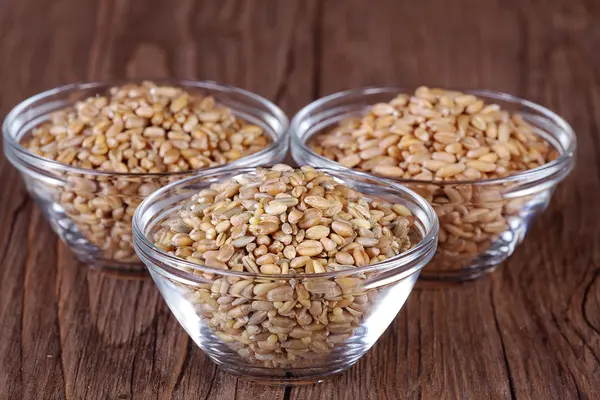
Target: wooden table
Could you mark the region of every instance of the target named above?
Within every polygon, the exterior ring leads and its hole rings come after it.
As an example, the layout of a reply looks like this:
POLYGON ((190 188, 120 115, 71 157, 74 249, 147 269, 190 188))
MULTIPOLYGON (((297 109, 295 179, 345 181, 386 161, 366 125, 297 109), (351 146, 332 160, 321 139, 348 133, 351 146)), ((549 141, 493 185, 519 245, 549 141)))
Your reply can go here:
POLYGON ((119 77, 183 77, 215 80, 252 90, 278 103, 290 115, 319 96, 362 85, 395 84, 411 87, 419 84, 497 89, 531 99, 556 111, 573 124, 579 138, 578 167, 557 191, 548 210, 533 225, 526 241, 497 273, 475 282, 444 290, 416 290, 392 326, 369 353, 350 371, 321 385, 296 388, 272 388, 251 384, 221 372, 190 340, 171 315, 151 281, 119 279, 86 269, 63 245, 27 195, 16 170, 2 157, 0 164, 0 399, 399 399, 409 398, 438 399, 589 399, 600 398, 600 108, 600 3, 595 0, 485 0, 441 1, 279 0, 231 1, 21 0, 3 2, 0 11, 0 110, 3 115, 20 100, 42 90, 68 82, 119 77))

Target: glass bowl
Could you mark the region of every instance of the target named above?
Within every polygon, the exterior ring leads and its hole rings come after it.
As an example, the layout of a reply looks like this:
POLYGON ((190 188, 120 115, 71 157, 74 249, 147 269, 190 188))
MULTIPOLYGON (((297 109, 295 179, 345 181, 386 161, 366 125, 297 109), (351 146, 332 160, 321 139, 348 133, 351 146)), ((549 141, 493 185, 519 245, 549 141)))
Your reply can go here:
MULTIPOLYGON (((393 180, 419 193, 430 202, 435 210, 440 222, 439 243, 437 253, 421 274, 421 279, 442 282, 454 282, 474 279, 492 271, 503 261, 512 254, 516 246, 521 243, 534 216, 546 208, 558 183, 564 179, 574 167, 576 142, 575 134, 569 124, 553 112, 537 104, 504 93, 476 90, 462 90, 477 96, 488 103, 494 103, 511 112, 519 114, 545 139, 558 151, 560 157, 542 166, 503 178, 471 181, 424 181, 404 179, 393 180)), ((365 114, 372 105, 381 102, 388 102, 398 94, 414 92, 398 87, 380 87, 376 88, 359 88, 330 95, 316 101, 299 111, 292 121, 290 128, 292 158, 299 164, 346 170, 341 164, 317 154, 307 146, 312 136, 330 129, 341 120, 365 114)))
POLYGON ((416 245, 400 255, 380 263, 354 269, 314 274, 264 274, 217 269, 191 263, 162 251, 152 244, 151 238, 163 221, 174 215, 183 201, 214 183, 255 170, 251 168, 215 171, 170 184, 147 197, 137 209, 133 221, 135 250, 145 264, 169 307, 179 322, 195 342, 211 359, 225 370, 248 379, 268 384, 302 384, 316 382, 347 369, 369 350, 396 316, 413 288, 420 271, 434 254, 437 244, 438 222, 432 207, 418 195, 403 187, 369 175, 350 171, 322 170, 368 197, 381 199, 405 205, 415 217, 414 233, 416 245))
MULTIPOLYGON (((132 82, 139 83, 143 81, 123 81, 80 83, 63 86, 35 95, 18 104, 7 116, 3 124, 4 151, 7 158, 20 172, 29 193, 34 198, 55 231, 81 261, 95 267, 124 270, 143 270, 143 266, 133 250, 133 240, 131 222, 135 209, 144 197, 160 187, 199 172, 195 170, 173 173, 153 173, 147 174, 107 172, 72 167, 33 154, 20 144, 30 133, 32 129, 50 118, 53 112, 70 106, 88 97, 107 92, 112 87, 132 82)), ((180 80, 154 80, 155 83, 173 85, 194 93, 213 96, 219 103, 232 109, 233 114, 251 123, 261 126, 271 138, 271 144, 263 150, 225 165, 203 169, 208 172, 236 166, 252 166, 283 161, 289 145, 286 133, 288 121, 284 113, 268 100, 244 90, 211 82, 204 82, 180 80)))

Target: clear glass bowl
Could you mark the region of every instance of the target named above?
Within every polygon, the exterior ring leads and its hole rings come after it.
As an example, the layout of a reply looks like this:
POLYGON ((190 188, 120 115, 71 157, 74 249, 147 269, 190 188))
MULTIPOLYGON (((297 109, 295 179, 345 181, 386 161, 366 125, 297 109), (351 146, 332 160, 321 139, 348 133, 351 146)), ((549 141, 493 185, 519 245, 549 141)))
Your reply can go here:
POLYGON ((399 312, 415 283, 420 271, 434 254, 437 244, 438 222, 432 207, 422 198, 404 187, 364 174, 347 171, 324 170, 341 182, 372 198, 377 198, 406 205, 415 217, 415 246, 399 256, 366 267, 329 273, 273 275, 228 271, 197 265, 168 254, 154 246, 151 238, 162 222, 175 214, 180 204, 199 191, 215 183, 255 169, 232 169, 190 178, 166 186, 145 199, 136 211, 133 222, 135 250, 145 264, 169 307, 180 323, 196 343, 211 359, 225 370, 248 379, 270 384, 295 384, 312 383, 341 372, 350 367, 369 350, 399 312))
MULTIPOLYGON (((567 122, 551 111, 532 102, 499 92, 470 90, 464 90, 490 103, 494 103, 509 111, 519 114, 561 154, 557 159, 538 168, 515 174, 506 178, 469 181, 440 182, 400 179, 394 180, 417 192, 431 203, 437 214, 440 222, 439 243, 437 253, 421 274, 421 279, 452 282, 474 279, 494 270, 499 264, 512 254, 515 248, 524 238, 532 218, 546 208, 558 183, 564 179, 574 167, 576 142, 575 134, 567 122)), ((315 101, 297 113, 290 125, 291 150, 294 160, 301 165, 348 170, 338 163, 315 153, 307 146, 312 136, 328 130, 346 117, 364 115, 370 106, 379 102, 388 102, 400 93, 411 93, 415 91, 395 87, 360 88, 334 94, 315 101)))
MULTIPOLYGON (((7 116, 3 124, 4 151, 7 158, 20 172, 29 193, 34 198, 55 231, 70 247, 81 261, 95 267, 142 270, 143 266, 134 252, 131 222, 135 209, 142 199, 160 187, 174 181, 198 173, 198 170, 175 173, 163 173, 143 174, 103 172, 67 166, 31 153, 20 144, 30 133, 32 129, 48 119, 53 112, 70 106, 88 97, 106 93, 112 87, 133 81, 118 81, 70 84, 35 95, 18 104, 7 116)), ((155 82, 180 87, 190 92, 213 96, 219 103, 232 109, 233 114, 251 123, 261 126, 271 137, 271 144, 263 150, 225 165, 201 170, 208 173, 237 166, 254 166, 281 161, 285 157, 289 144, 286 132, 288 125, 287 117, 280 109, 266 99, 244 90, 211 82, 203 82, 179 80, 155 80, 155 82)))

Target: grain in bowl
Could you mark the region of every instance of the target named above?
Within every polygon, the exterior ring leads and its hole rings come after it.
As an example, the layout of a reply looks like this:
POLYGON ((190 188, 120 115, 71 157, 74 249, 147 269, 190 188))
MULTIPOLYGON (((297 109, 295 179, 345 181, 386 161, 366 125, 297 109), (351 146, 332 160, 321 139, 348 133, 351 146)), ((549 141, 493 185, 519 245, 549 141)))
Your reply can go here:
POLYGON ((435 251, 437 223, 432 209, 424 200, 406 189, 385 186, 380 180, 361 175, 277 165, 273 167, 229 171, 200 179, 192 178, 165 187, 148 198, 139 208, 134 219, 136 250, 149 269, 168 305, 190 335, 210 357, 229 371, 259 380, 282 383, 291 383, 317 379, 348 368, 365 353, 393 319, 411 290, 419 271, 435 251))
POLYGON ((296 161, 318 166, 339 165, 399 181, 418 192, 432 204, 440 220, 440 243, 438 252, 422 276, 437 279, 463 280, 476 277, 493 269, 511 253, 524 236, 531 216, 546 207, 554 186, 573 168, 574 134, 566 122, 541 106, 503 94, 484 92, 469 93, 420 87, 411 96, 395 88, 379 88, 350 91, 319 100, 298 113, 292 124, 292 152, 296 161))
POLYGON ((174 82, 156 83, 145 81, 119 84, 93 84, 73 85, 40 94, 18 105, 7 117, 4 124, 5 154, 21 171, 29 190, 42 206, 54 228, 82 260, 95 265, 120 267, 140 264, 132 248, 131 219, 136 208, 143 198, 165 184, 192 174, 196 171, 243 163, 253 164, 281 160, 288 145, 284 137, 287 121, 281 111, 266 100, 242 90, 205 82, 174 82))

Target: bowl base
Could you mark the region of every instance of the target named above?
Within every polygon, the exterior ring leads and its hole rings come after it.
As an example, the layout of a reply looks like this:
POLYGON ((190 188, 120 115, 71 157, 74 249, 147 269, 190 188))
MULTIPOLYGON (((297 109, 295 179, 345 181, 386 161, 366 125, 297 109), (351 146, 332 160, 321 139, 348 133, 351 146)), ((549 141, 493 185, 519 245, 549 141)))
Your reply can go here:
POLYGON ((269 375, 271 370, 262 368, 255 368, 228 366, 221 364, 220 367, 226 372, 237 376, 241 379, 255 383, 270 386, 300 386, 317 384, 336 377, 351 367, 351 365, 333 370, 327 370, 320 368, 308 369, 300 371, 296 370, 278 375, 269 375))
POLYGON ((80 262, 86 265, 90 268, 103 274, 104 275, 108 275, 113 277, 129 279, 144 279, 150 277, 147 270, 142 262, 121 262, 110 260, 95 258, 92 254, 73 251, 80 262))
POLYGON ((489 266, 465 268, 460 270, 450 271, 422 271, 418 280, 415 286, 416 289, 435 289, 459 285, 463 283, 467 283, 481 278, 494 271, 499 267, 499 263, 489 266))

